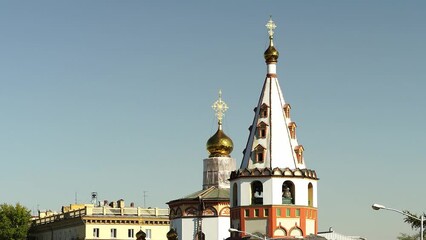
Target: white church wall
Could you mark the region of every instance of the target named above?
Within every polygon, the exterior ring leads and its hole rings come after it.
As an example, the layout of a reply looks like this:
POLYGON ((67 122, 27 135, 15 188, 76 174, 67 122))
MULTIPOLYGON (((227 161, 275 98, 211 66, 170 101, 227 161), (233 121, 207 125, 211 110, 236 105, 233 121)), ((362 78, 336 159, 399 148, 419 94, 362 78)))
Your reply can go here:
MULTIPOLYGON (((207 217, 202 219, 202 230, 205 235, 205 240, 220 240, 228 238, 230 235, 228 231, 230 227, 230 217, 207 217)), ((179 240, 190 240, 195 239, 196 229, 198 218, 179 218, 181 219, 176 219, 172 221, 174 229, 177 229, 178 237, 179 240)))
POLYGON ((306 231, 305 235, 314 234, 315 234, 315 220, 309 219, 307 219, 306 222, 306 231))

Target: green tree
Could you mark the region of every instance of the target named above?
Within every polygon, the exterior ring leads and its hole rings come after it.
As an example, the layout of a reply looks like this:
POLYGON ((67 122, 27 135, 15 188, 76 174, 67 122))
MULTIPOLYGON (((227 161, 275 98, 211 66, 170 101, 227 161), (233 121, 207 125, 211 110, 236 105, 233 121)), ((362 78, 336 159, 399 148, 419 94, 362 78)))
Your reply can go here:
POLYGON ((400 235, 396 238, 399 240, 418 240, 419 236, 419 234, 413 235, 412 236, 404 233, 400 233, 400 235))
POLYGON ((31 218, 30 210, 23 206, 18 203, 15 206, 7 204, 0 204, 0 239, 17 240, 25 240, 30 226, 31 218))
MULTIPOLYGON (((404 222, 410 224, 413 230, 415 230, 419 231, 421 226, 421 220, 416 220, 421 218, 421 215, 414 214, 407 210, 403 211, 403 212, 416 218, 418 218, 416 219, 407 216, 404 218, 404 222)), ((418 239, 420 236, 420 234, 418 234, 411 236, 407 234, 400 234, 400 236, 398 236, 398 240, 407 240, 418 239)), ((424 212, 423 215, 426 220, 426 216, 424 212)), ((424 228, 424 237, 426 234, 426 232, 424 228)), ((425 224, 425 223, 426 222, 422 223, 425 224)))

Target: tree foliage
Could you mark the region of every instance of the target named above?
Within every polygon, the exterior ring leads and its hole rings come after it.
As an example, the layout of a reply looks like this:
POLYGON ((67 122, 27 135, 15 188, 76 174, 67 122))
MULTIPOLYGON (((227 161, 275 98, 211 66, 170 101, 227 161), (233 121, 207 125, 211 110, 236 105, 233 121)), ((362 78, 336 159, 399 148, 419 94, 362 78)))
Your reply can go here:
POLYGON ((418 240, 419 238, 419 234, 413 235, 412 236, 404 233, 400 233, 400 235, 396 238, 399 240, 418 240))
MULTIPOLYGON (((421 223, 420 225, 420 220, 416 220, 421 218, 421 215, 417 215, 412 213, 409 211, 405 210, 403 212, 416 218, 418 219, 415 219, 407 216, 404 218, 404 222, 407 223, 409 223, 411 225, 412 229, 416 229, 414 230, 420 229, 421 223)), ((425 213, 423 213, 424 219, 426 219, 426 217, 425 213)))
MULTIPOLYGON (((417 219, 421 219, 421 215, 414 214, 407 210, 402 211, 406 214, 413 216, 414 217, 410 217, 406 216, 404 219, 404 222, 410 224, 412 229, 415 230, 420 230, 421 226, 421 221, 417 219)), ((419 239, 419 235, 421 234, 418 234, 411 236, 407 234, 401 234, 398 237, 399 240, 406 240, 419 239)), ((425 213, 422 213, 424 217, 425 220, 426 218, 426 217, 425 213)), ((426 232, 424 228, 424 235, 426 235, 426 232)), ((425 223, 426 222, 422 223, 425 224, 425 223)))
POLYGON ((26 239, 27 235, 30 225, 31 217, 30 210, 23 206, 18 203, 14 206, 9 204, 0 204, 0 239, 21 240, 26 239))

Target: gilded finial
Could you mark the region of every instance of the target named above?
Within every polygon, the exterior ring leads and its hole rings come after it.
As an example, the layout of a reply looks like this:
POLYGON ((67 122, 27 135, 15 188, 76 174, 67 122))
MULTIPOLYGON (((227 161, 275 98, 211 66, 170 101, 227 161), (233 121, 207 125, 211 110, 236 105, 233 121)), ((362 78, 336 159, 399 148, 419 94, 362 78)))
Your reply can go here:
POLYGON ((275 24, 272 19, 272 16, 270 16, 270 18, 266 25, 265 25, 268 30, 269 40, 269 46, 267 50, 265 51, 264 56, 266 63, 270 64, 271 63, 276 63, 279 56, 279 52, 275 49, 273 41, 274 34, 274 30, 277 26, 275 24))
POLYGON ((209 157, 229 157, 233 149, 233 143, 231 139, 223 132, 222 127, 222 121, 224 114, 228 108, 227 104, 222 100, 222 93, 219 89, 219 95, 218 100, 216 100, 212 106, 215 112, 215 114, 218 120, 218 129, 216 133, 211 137, 209 139, 206 144, 207 149, 210 154, 209 157))
POLYGON ((214 109, 216 117, 217 117, 219 126, 223 125, 222 124, 222 120, 225 114, 223 114, 227 111, 228 107, 226 103, 222 100, 222 93, 220 89, 219 91, 219 96, 217 102, 216 100, 212 106, 213 110, 214 109))
POLYGON ((271 15, 269 20, 265 26, 267 27, 269 36, 271 40, 273 38, 274 32, 273 30, 277 27, 276 26, 272 19, 272 15, 271 15))

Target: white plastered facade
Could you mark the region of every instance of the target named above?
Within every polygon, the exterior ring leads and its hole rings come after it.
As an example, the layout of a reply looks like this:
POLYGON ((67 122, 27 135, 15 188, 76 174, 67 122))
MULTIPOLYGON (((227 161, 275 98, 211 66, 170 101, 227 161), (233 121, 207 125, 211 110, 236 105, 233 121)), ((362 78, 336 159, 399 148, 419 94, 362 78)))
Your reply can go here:
MULTIPOLYGON (((246 168, 263 168, 267 167, 272 168, 276 167, 293 169, 298 168, 302 169, 306 168, 303 157, 298 161, 295 151, 299 145, 296 137, 292 137, 289 128, 289 124, 292 123, 290 116, 286 116, 284 108, 286 104, 283 97, 277 78, 270 74, 265 80, 260 98, 256 110, 255 115, 251 129, 249 139, 245 148, 243 160, 240 167, 241 169, 246 168), (256 149, 259 145, 263 147, 266 153, 264 161, 256 161, 255 156, 256 149), (267 126, 267 133, 265 138, 257 138, 258 127, 261 123, 265 123, 267 126), (265 106, 269 107, 269 112, 266 117, 262 117, 260 111, 265 106)), ((275 64, 268 64, 268 71, 272 68, 275 72, 275 64)))
MULTIPOLYGON (((205 235, 205 240, 220 240, 225 239, 230 236, 228 230, 230 227, 230 221, 229 217, 213 217, 209 218, 205 216, 202 221, 204 226, 202 230, 205 235)), ((197 218, 190 218, 186 217, 184 218, 179 218, 172 220, 172 225, 177 231, 179 240, 187 240, 196 239, 196 232, 193 230, 196 229, 196 225, 198 220, 197 218), (193 227, 187 227, 191 225, 193 227)))
MULTIPOLYGON (((318 207, 317 192, 317 181, 312 179, 298 178, 287 178, 283 177, 265 178, 259 178, 255 177, 251 178, 241 178, 232 183, 237 185, 237 202, 238 206, 248 206, 252 205, 252 194, 251 183, 255 181, 260 181, 263 186, 263 192, 268 194, 263 194, 263 205, 282 205, 282 186, 285 181, 292 181, 295 187, 295 205, 309 206, 308 199, 309 201, 309 192, 308 187, 311 182, 313 191, 312 202, 312 207, 318 207)), ((235 202, 233 193, 229 202, 233 203, 235 202)))

